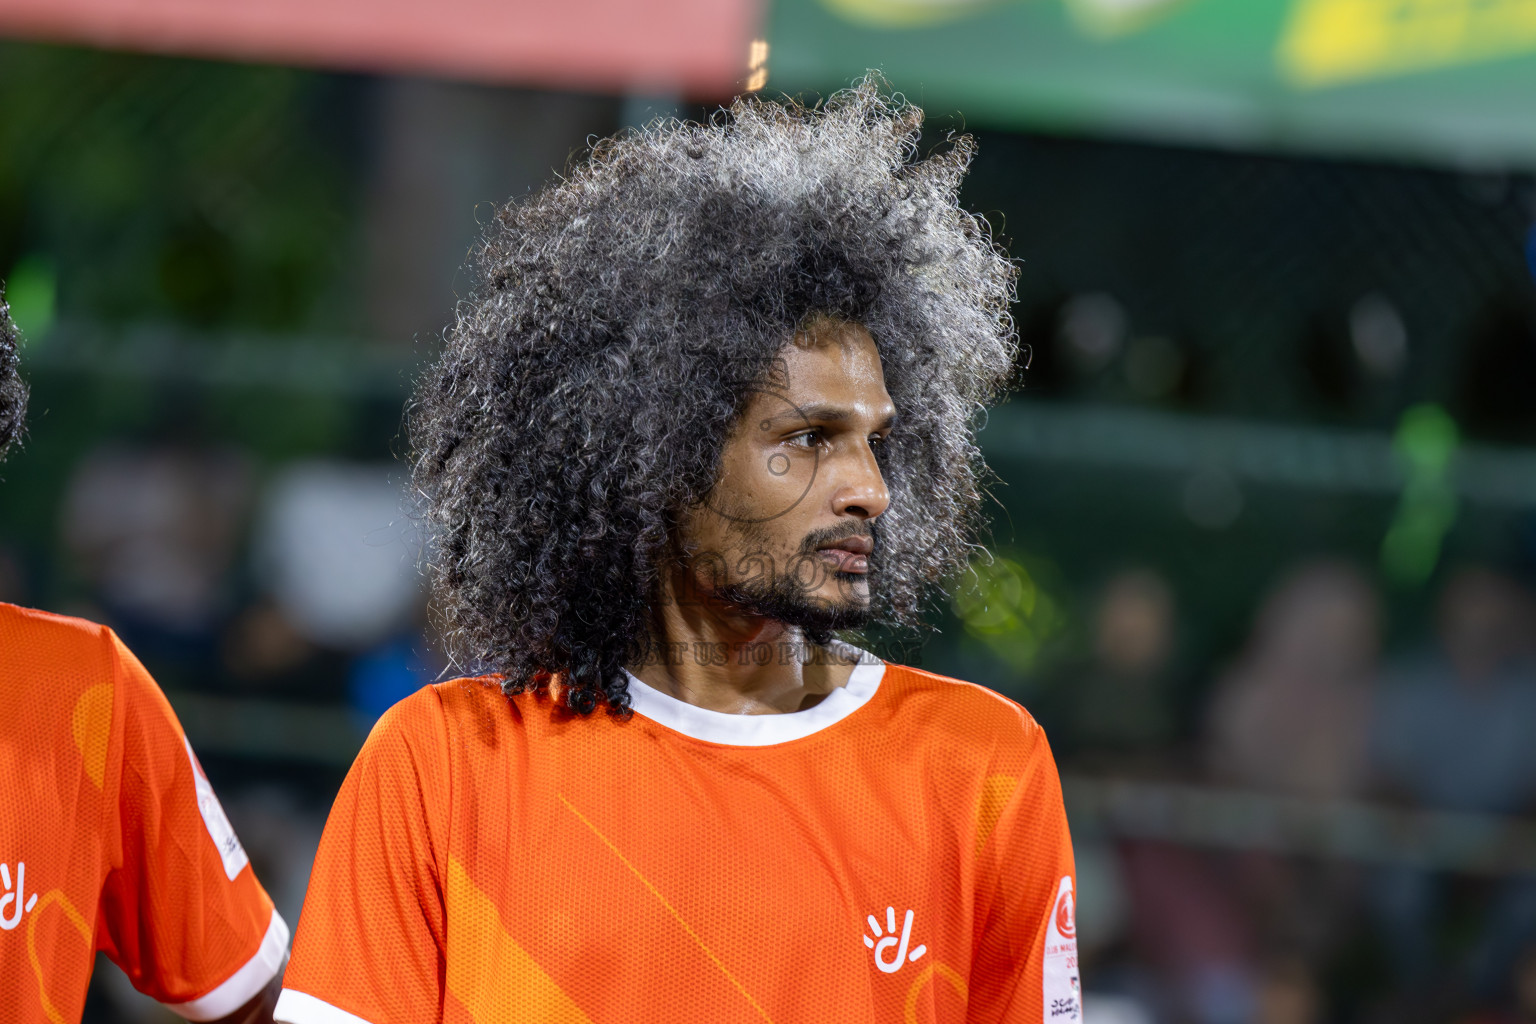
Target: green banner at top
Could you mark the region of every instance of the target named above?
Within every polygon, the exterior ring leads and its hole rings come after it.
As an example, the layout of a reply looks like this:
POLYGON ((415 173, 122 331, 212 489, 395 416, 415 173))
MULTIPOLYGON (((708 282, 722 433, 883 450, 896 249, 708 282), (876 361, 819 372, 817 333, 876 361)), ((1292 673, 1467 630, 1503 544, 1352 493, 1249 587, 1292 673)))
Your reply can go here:
POLYGON ((769 17, 769 92, 833 89, 872 67, 884 71, 894 87, 935 114, 958 113, 969 122, 1109 133, 1177 141, 1361 155, 1420 158, 1469 164, 1536 166, 1536 0, 774 0, 769 17))

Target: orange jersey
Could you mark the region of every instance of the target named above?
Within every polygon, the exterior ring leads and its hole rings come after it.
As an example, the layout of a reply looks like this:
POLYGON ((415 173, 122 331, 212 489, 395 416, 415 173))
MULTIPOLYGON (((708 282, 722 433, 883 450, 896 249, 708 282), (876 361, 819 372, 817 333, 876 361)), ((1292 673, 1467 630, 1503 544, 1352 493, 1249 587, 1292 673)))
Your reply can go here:
POLYGON ((291 1024, 710 1022, 714 1024, 899 1024, 903 1022, 1078 1022, 1081 1016, 1073 914, 1073 861, 1056 770, 1041 730, 1021 708, 989 690, 866 657, 846 683, 807 711, 742 717, 712 712, 673 699, 632 678, 633 717, 579 717, 556 710, 547 696, 504 697, 491 680, 459 680, 426 688, 394 707, 377 725, 352 768, 326 825, 276 1017, 291 1024))
POLYGON ((80 1019, 96 951, 103 950, 140 989, 190 1020, 209 1020, 230 1014, 258 993, 277 974, 287 942, 287 928, 257 880, 162 691, 110 630, 88 622, 0 604, 0 856, 0 1001, 7 1024, 62 1024, 80 1019))

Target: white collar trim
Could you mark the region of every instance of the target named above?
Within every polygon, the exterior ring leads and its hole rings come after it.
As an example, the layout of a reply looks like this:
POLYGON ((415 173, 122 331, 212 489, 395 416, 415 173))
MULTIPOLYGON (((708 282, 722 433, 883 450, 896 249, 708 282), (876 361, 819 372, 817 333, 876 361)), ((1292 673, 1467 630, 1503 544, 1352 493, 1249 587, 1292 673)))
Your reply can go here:
POLYGON ((856 655, 857 661, 845 685, 832 689, 816 706, 797 712, 770 714, 732 714, 700 708, 655 689, 626 670, 631 706, 635 712, 663 726, 692 738, 719 744, 741 746, 767 746, 805 738, 842 720, 867 703, 875 694, 885 672, 885 663, 871 654, 849 645, 838 644, 845 651, 856 655))

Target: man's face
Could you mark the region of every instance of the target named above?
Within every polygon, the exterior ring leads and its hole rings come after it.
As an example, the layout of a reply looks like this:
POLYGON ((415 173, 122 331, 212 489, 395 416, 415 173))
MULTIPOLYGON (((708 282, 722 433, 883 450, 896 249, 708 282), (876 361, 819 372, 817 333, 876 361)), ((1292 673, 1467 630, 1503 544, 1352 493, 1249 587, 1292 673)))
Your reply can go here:
POLYGON ((877 349, 867 330, 855 324, 825 325, 811 337, 799 336, 781 351, 767 379, 751 395, 724 448, 718 480, 703 506, 688 516, 682 540, 699 594, 781 622, 819 632, 858 626, 867 619, 870 605, 869 563, 876 541, 875 521, 889 505, 889 496, 875 455, 894 425, 895 407, 886 389, 877 349))

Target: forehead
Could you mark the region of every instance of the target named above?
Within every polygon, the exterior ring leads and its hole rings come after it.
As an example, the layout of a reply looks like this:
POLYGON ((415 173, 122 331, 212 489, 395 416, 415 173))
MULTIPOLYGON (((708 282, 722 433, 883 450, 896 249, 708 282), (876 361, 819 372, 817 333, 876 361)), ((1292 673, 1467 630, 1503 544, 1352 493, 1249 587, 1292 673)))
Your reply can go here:
POLYGON ((813 400, 836 403, 889 405, 878 348, 866 328, 857 324, 835 324, 799 334, 781 350, 776 362, 773 385, 792 401, 813 400))

